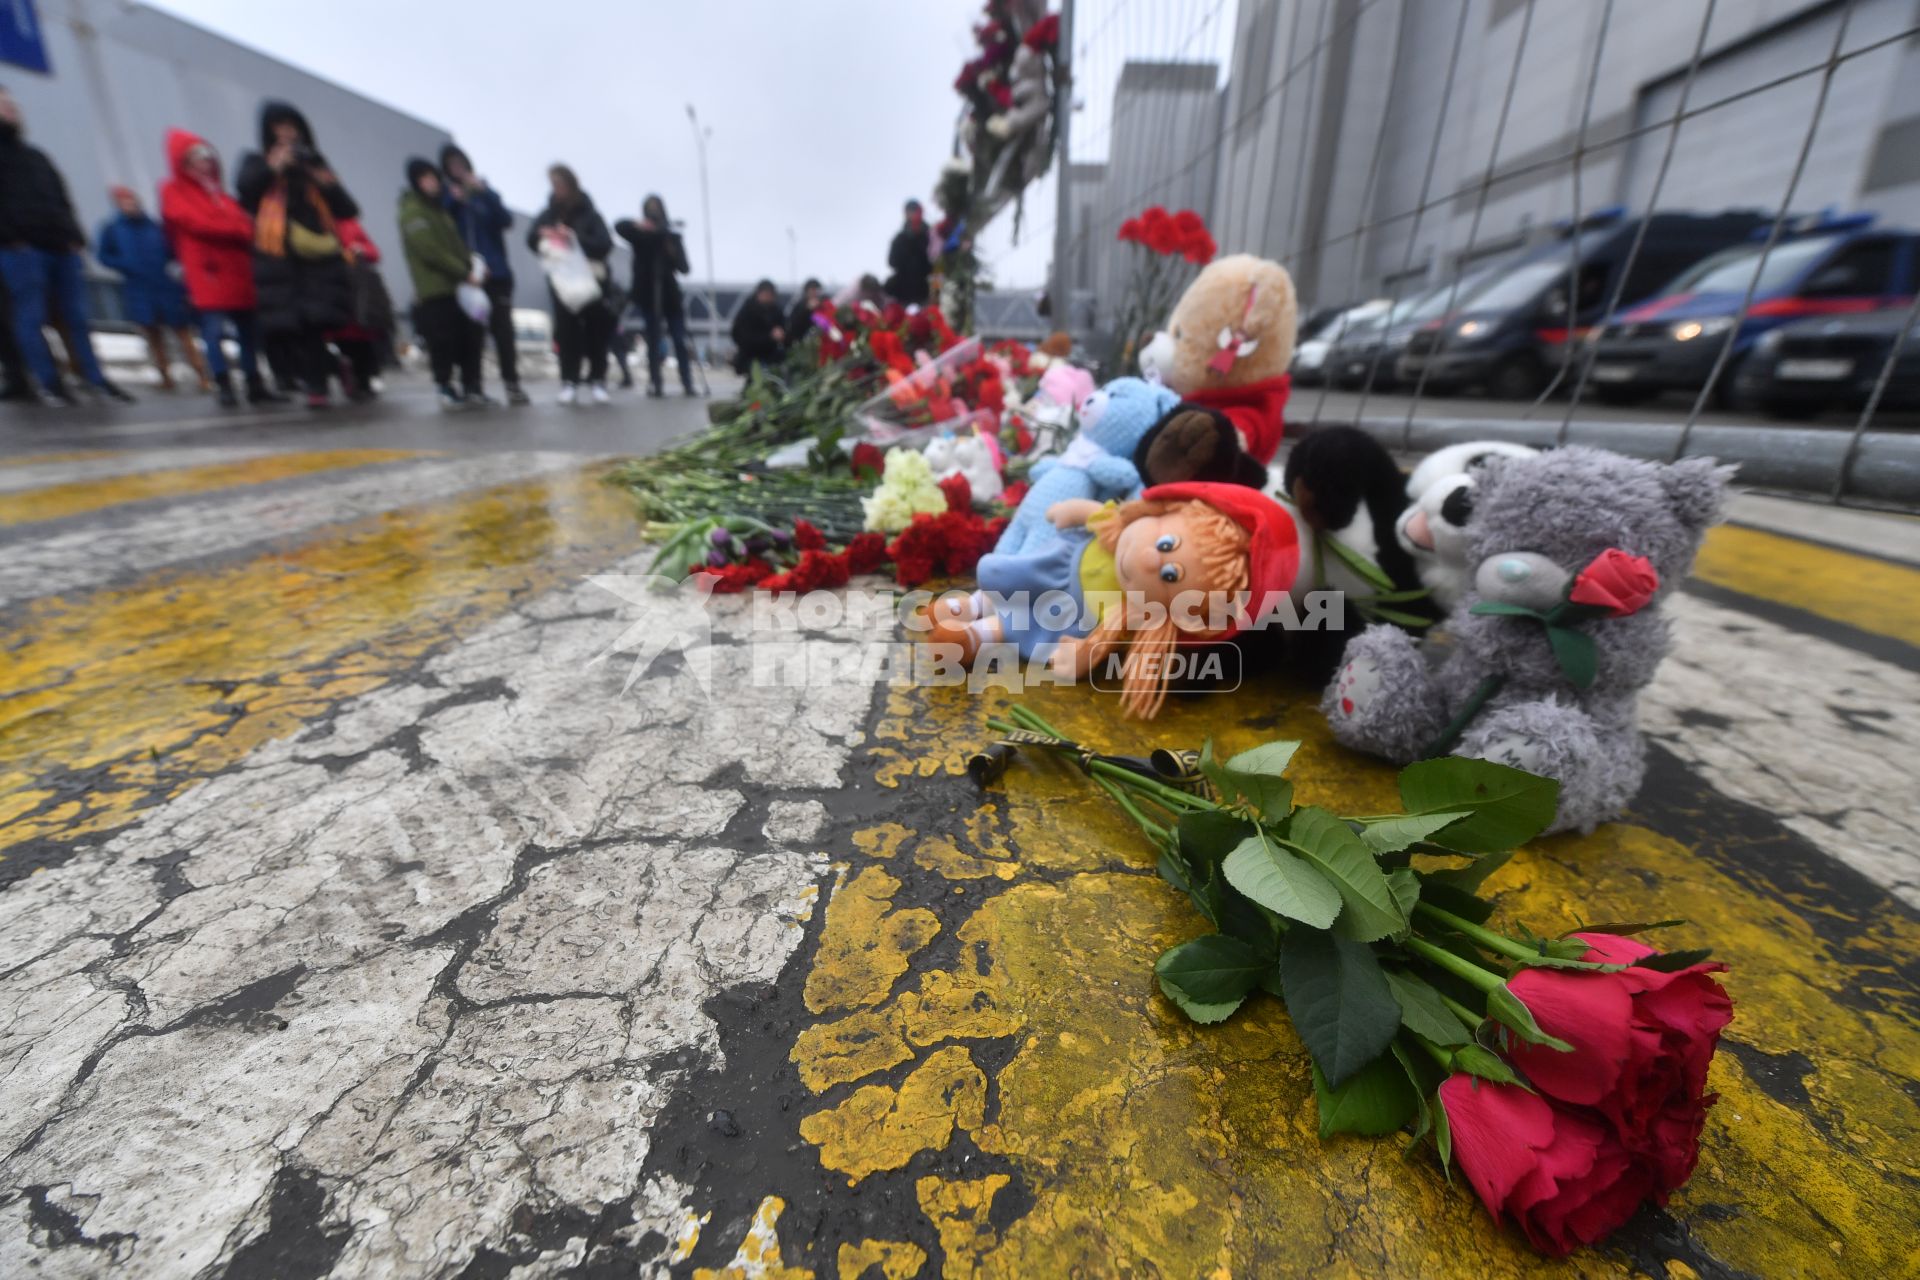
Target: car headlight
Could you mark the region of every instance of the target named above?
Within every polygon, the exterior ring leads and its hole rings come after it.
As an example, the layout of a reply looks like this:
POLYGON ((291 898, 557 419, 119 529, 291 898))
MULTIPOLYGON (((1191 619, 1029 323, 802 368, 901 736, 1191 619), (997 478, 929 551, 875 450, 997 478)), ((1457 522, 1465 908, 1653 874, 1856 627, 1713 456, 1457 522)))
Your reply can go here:
POLYGON ((1729 316, 1717 316, 1701 319, 1681 321, 1670 327, 1669 334, 1675 341, 1686 342, 1702 337, 1714 337, 1726 332, 1733 327, 1733 318, 1729 316))
POLYGON ((1454 331, 1456 339, 1463 342, 1474 342, 1491 336, 1494 328, 1493 323, 1470 319, 1460 324, 1454 331))

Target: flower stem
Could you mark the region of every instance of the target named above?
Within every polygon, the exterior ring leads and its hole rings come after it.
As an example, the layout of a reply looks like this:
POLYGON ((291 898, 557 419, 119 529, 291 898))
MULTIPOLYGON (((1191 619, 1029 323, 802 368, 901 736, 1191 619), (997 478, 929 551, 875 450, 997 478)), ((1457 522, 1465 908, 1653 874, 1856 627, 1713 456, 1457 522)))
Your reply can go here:
POLYGON ((1095 777, 1094 781, 1109 793, 1113 798, 1148 836, 1163 846, 1168 843, 1170 836, 1168 829, 1153 822, 1132 801, 1121 789, 1102 777, 1095 777))
POLYGON ((1525 961, 1538 958, 1538 953, 1520 943, 1470 921, 1427 903, 1417 903, 1415 910, 1447 928, 1459 933, 1488 950, 1517 961, 1525 961))
POLYGON ((1484 1020, 1469 1007, 1441 992, 1437 992, 1450 1011, 1454 1013, 1469 1029, 1477 1029, 1484 1020))
POLYGON ((1164 807, 1184 812, 1205 809, 1217 809, 1218 806, 1187 793, 1106 761, 1095 759, 1088 763, 1089 772, 1097 776, 1103 776, 1131 790, 1142 792, 1164 807))
POLYGON ((1417 936, 1409 936, 1403 945, 1410 951, 1445 971, 1469 983, 1480 991, 1489 992, 1504 985, 1504 978, 1417 936))

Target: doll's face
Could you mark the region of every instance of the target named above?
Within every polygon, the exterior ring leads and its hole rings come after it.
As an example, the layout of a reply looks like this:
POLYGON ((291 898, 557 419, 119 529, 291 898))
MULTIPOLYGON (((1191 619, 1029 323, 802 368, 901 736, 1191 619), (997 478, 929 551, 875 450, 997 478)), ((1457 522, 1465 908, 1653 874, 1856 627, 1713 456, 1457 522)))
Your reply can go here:
POLYGON ((1135 519, 1122 530, 1115 548, 1116 568, 1121 587, 1127 593, 1138 593, 1145 602, 1174 610, 1177 603, 1204 617, 1211 603, 1201 594, 1203 556, 1191 533, 1184 511, 1135 519))

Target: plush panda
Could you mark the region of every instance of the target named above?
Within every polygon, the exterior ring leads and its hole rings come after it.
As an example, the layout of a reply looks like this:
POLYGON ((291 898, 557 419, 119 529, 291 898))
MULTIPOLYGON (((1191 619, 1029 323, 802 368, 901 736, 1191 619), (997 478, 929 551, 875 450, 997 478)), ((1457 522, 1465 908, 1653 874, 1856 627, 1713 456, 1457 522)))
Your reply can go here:
POLYGON ((1474 507, 1475 469, 1492 457, 1531 457, 1538 451, 1520 444, 1487 439, 1446 446, 1425 457, 1405 481, 1406 504, 1393 526, 1391 539, 1417 573, 1418 584, 1425 586, 1441 615, 1454 607, 1472 583, 1464 528, 1474 507))

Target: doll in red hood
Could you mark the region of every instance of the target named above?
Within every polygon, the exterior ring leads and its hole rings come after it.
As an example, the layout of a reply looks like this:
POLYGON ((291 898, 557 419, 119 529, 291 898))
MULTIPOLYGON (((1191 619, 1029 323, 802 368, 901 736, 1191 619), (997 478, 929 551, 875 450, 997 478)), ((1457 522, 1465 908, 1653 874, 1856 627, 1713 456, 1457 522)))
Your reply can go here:
POLYGON ((1077 498, 1054 504, 1047 514, 1064 534, 1034 554, 985 555, 977 567, 979 591, 947 594, 910 622, 923 641, 950 646, 964 664, 971 664, 986 645, 1012 645, 1023 660, 1048 662, 1059 676, 1080 680, 1111 654, 1121 653, 1122 711, 1152 719, 1166 699, 1169 658, 1178 645, 1227 641, 1280 594, 1291 594, 1300 579, 1300 530, 1290 510, 1254 489, 1231 484, 1187 483, 1148 488, 1139 499, 1119 505, 1077 498))
POLYGON ((1281 441, 1297 323, 1297 300, 1289 273, 1276 262, 1242 254, 1218 259, 1203 269, 1176 304, 1167 326, 1141 353, 1142 371, 1181 394, 1182 400, 1140 443, 1133 459, 1147 485, 1197 481, 1222 482, 1261 487, 1281 441))

